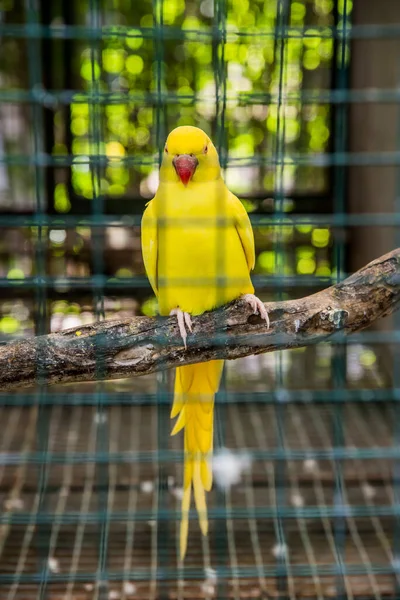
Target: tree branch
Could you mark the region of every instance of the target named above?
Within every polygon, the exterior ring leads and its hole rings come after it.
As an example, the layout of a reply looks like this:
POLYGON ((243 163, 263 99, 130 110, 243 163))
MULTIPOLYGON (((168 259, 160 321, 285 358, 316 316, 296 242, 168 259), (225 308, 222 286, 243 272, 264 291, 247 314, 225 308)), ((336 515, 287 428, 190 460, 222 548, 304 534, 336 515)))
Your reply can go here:
POLYGON ((0 347, 0 378, 1 392, 33 385, 38 379, 49 384, 144 375, 159 370, 218 358, 231 359, 280 349, 301 347, 325 340, 334 334, 346 335, 363 329, 379 318, 394 312, 398 307, 400 295, 400 248, 372 262, 339 284, 307 297, 295 300, 266 304, 272 326, 267 330, 265 322, 252 313, 247 303, 237 300, 226 306, 193 319, 193 334, 189 334, 187 351, 182 345, 175 318, 156 318, 140 317, 119 321, 105 321, 44 336, 13 342, 0 347))

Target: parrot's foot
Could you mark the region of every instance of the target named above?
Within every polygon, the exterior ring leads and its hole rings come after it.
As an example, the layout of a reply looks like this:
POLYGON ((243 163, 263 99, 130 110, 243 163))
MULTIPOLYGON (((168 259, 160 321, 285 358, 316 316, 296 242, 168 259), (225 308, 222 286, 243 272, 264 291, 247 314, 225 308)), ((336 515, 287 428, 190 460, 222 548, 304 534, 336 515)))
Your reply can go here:
POLYGON ((270 323, 269 316, 264 304, 258 297, 253 294, 246 294, 240 297, 249 304, 253 310, 255 314, 260 313, 261 318, 265 320, 269 329, 270 323))
POLYGON ((181 336, 182 337, 185 349, 187 348, 186 340, 187 338, 187 334, 186 327, 192 333, 192 323, 190 313, 184 312, 180 308, 176 308, 170 312, 170 316, 176 315, 177 317, 178 325, 181 336))

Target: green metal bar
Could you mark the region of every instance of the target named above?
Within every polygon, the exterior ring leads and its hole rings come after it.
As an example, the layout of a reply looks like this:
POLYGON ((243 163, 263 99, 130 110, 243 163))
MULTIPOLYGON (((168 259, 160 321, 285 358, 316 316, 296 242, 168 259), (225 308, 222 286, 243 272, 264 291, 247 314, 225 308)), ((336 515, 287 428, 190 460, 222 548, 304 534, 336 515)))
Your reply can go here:
MULTIPOLYGON (((391 227, 400 225, 400 215, 389 213, 356 213, 348 214, 339 212, 334 214, 290 214, 286 213, 280 217, 270 213, 249 214, 252 225, 274 227, 278 225, 289 227, 294 227, 298 225, 311 225, 315 227, 391 227)), ((132 214, 120 215, 39 215, 34 213, 26 215, 13 215, 0 213, 0 228, 12 228, 45 226, 53 228, 98 227, 136 227, 140 225, 141 215, 132 214)), ((206 226, 210 224, 206 217, 203 221, 198 221, 206 226)), ((168 220, 172 225, 174 221, 172 218, 168 220)), ((52 279, 47 276, 42 280, 52 279)), ((307 276, 300 276, 306 281, 307 276)), ((68 279, 74 280, 78 278, 69 277, 68 279)), ((291 200, 291 195, 286 198, 291 200)), ((190 222, 186 225, 190 228, 190 222)), ((79 278, 80 281, 86 278, 79 278)), ((223 221, 220 226, 224 226, 223 221)))
MULTIPOLYGON (((40 224, 37 229, 37 238, 35 256, 35 269, 38 276, 34 286, 36 310, 37 315, 35 324, 36 334, 41 335, 47 333, 47 308, 46 287, 42 285, 40 280, 46 273, 46 264, 45 249, 47 237, 44 228, 40 224)), ((38 451, 48 456, 49 426, 52 408, 43 402, 46 396, 45 375, 42 370, 42 363, 39 347, 37 367, 36 403, 38 407, 36 432, 38 451)), ((47 597, 47 585, 49 573, 48 563, 50 535, 50 527, 45 524, 37 527, 35 539, 38 555, 38 570, 41 574, 41 580, 38 592, 38 599, 43 600, 47 597)), ((30 38, 28 42, 28 62, 29 84, 32 89, 41 89, 43 82, 41 51, 41 39, 30 38)), ((47 150, 44 146, 44 119, 42 107, 36 104, 31 104, 31 115, 33 127, 34 156, 42 156, 47 150)), ((48 499, 46 493, 48 474, 48 464, 46 459, 37 463, 38 516, 48 513, 48 499)), ((35 212, 40 219, 46 211, 45 183, 43 170, 38 163, 34 169, 35 177, 35 212)), ((40 15, 40 5, 38 0, 24 0, 27 23, 34 28, 38 24, 40 15)))
MULTIPOLYGON (((101 600, 108 600, 109 594, 108 567, 109 513, 109 466, 107 462, 97 463, 96 479, 101 489, 97 497, 99 511, 103 516, 98 525, 98 552, 97 579, 99 583, 95 591, 95 597, 101 600)), ((91 177, 92 199, 92 214, 94 219, 100 218, 104 213, 104 198, 101 192, 101 164, 97 159, 101 153, 102 127, 101 110, 97 103, 89 104, 89 138, 95 155, 89 158, 89 165, 91 177)), ((96 447, 96 453, 108 453, 109 433, 107 406, 104 388, 104 384, 101 380, 104 367, 99 345, 96 345, 96 371, 99 380, 96 384, 95 395, 97 408, 96 419, 97 426, 96 447)), ((93 274, 95 281, 93 288, 93 301, 96 320, 103 320, 105 316, 104 301, 104 293, 101 276, 104 272, 104 229, 96 228, 92 233, 92 254, 93 274)), ((93 36, 90 40, 90 52, 91 78, 88 84, 94 95, 98 95, 100 88, 100 82, 97 70, 101 68, 101 37, 93 36)), ((88 13, 90 27, 93 32, 101 32, 101 5, 100 0, 89 0, 88 13)))
MULTIPOLYGON (((308 166, 325 167, 334 166, 338 167, 361 166, 391 166, 400 164, 400 152, 392 152, 371 153, 367 152, 357 153, 338 152, 334 154, 323 154, 293 153, 291 157, 273 158, 267 158, 255 154, 252 158, 246 157, 231 158, 227 161, 226 168, 235 167, 263 166, 280 167, 293 165, 293 160, 299 166, 308 166)), ((44 153, 39 155, 30 156, 26 155, 8 155, 0 158, 0 164, 11 165, 45 167, 51 166, 58 167, 71 167, 77 159, 74 155, 50 156, 44 153)), ((129 167, 138 166, 156 166, 156 162, 153 157, 138 158, 134 156, 120 158, 120 163, 129 167)), ((106 155, 89 155, 79 159, 79 165, 107 166, 110 162, 106 155)))
MULTIPOLYGON (((233 42, 240 40, 291 39, 303 39, 319 37, 330 39, 370 39, 398 39, 400 35, 400 24, 355 25, 349 30, 340 29, 335 26, 323 26, 315 25, 311 27, 281 26, 272 31, 268 29, 255 32, 226 29, 226 42, 233 42)), ((87 41, 106 40, 120 37, 154 39, 155 31, 153 27, 135 27, 134 29, 121 26, 106 26, 96 29, 80 25, 54 25, 50 28, 37 23, 24 25, 8 23, 0 23, 0 36, 25 39, 34 38, 74 39, 87 41)), ((203 42, 221 34, 218 30, 192 29, 184 29, 172 26, 163 26, 163 35, 165 39, 186 39, 203 42)))
MULTIPOLYGON (((194 107, 200 99, 199 94, 195 92, 191 94, 178 94, 173 91, 163 90, 158 94, 150 91, 146 92, 137 90, 127 92, 92 90, 61 90, 37 89, 33 90, 15 89, 1 89, 0 94, 0 103, 37 103, 47 107, 52 106, 87 103, 91 104, 112 105, 145 103, 152 106, 156 105, 160 98, 163 104, 180 105, 189 101, 194 107)), ((288 104, 300 101, 304 104, 343 104, 347 105, 355 103, 394 103, 400 100, 400 90, 394 89, 367 88, 360 90, 342 90, 338 89, 328 90, 303 90, 299 92, 289 90, 284 94, 288 104)), ((225 95, 227 104, 238 101, 240 106, 249 106, 257 104, 275 105, 279 103, 279 95, 273 92, 246 92, 242 91, 237 93, 227 90, 225 95)), ((214 97, 201 94, 201 100, 210 100, 214 97)))
MULTIPOLYGON (((157 492, 157 572, 159 576, 157 589, 159 600, 168 600, 170 593, 169 568, 170 560, 170 547, 173 543, 170 539, 170 532, 169 519, 164 517, 168 504, 168 473, 166 464, 163 457, 168 453, 169 441, 169 434, 171 425, 169 417, 170 409, 165 400, 168 393, 168 376, 166 372, 157 373, 157 445, 161 452, 157 465, 158 469, 157 492)), ((166 110, 163 97, 165 87, 164 46, 165 29, 164 22, 164 0, 152 0, 154 24, 154 35, 153 40, 156 65, 156 91, 154 107, 155 137, 155 144, 157 156, 157 167, 161 165, 165 140, 167 135, 166 110)))
MULTIPOLYGON (((363 505, 342 506, 342 508, 313 506, 301 509, 290 507, 283 509, 280 517, 288 520, 297 518, 317 520, 323 518, 334 519, 361 518, 381 517, 390 518, 398 518, 400 514, 400 504, 395 504, 370 507, 363 505)), ((109 523, 125 523, 132 520, 132 515, 127 511, 114 511, 107 514, 102 511, 95 511, 84 513, 80 511, 66 512, 61 516, 51 512, 36 517, 33 521, 36 525, 48 524, 56 522, 62 525, 76 525, 83 517, 88 524, 95 525, 101 525, 107 517, 109 523)), ((256 519, 273 521, 276 517, 276 507, 266 508, 254 507, 254 515, 256 519)), ((11 524, 20 526, 27 525, 32 522, 32 513, 14 513, 11 520, 11 524)), ((225 507, 210 508, 209 515, 210 519, 225 521, 227 515, 225 507)), ((150 509, 141 511, 135 514, 135 522, 146 522, 154 516, 153 511, 150 509)), ((246 507, 231 509, 231 515, 234 520, 245 519, 248 512, 246 507)), ((178 517, 180 513, 174 510, 160 510, 160 518, 166 521, 178 517)), ((332 567, 328 567, 329 571, 338 574, 338 565, 333 563, 332 567)), ((189 517, 190 521, 197 521, 197 515, 195 511, 191 511, 189 517)), ((0 524, 9 523, 10 519, 0 514, 0 524)), ((341 566, 342 575, 346 573, 346 564, 344 560, 341 566)), ((0 582, 4 582, 6 576, 0 573, 0 582)), ((165 576, 158 571, 158 577, 161 581, 165 576)), ((355 568, 359 565, 349 564, 347 568, 355 568)), ((274 565, 274 576, 276 576, 276 565, 274 565)), ((170 567, 167 574, 171 577, 171 571, 170 567)), ((294 571, 295 564, 289 568, 294 571)), ((189 569, 185 569, 186 576, 189 569)), ((393 566, 390 570, 393 574, 393 566)), ((323 568, 319 565, 318 570, 323 568)), ((219 569, 223 571, 222 565, 219 569)))
MULTIPOLYGON (((291 571, 294 577, 312 577, 314 568, 321 577, 328 577, 334 575, 334 569, 329 565, 321 565, 316 567, 305 564, 295 564, 291 567, 291 571)), ((122 580, 125 575, 131 580, 137 582, 145 582, 151 580, 153 574, 149 569, 139 568, 123 574, 119 571, 117 572, 109 571, 109 581, 117 582, 122 580)), ((356 565, 348 564, 343 566, 344 575, 349 576, 365 576, 370 571, 363 565, 356 565)), ((372 573, 378 576, 393 575, 394 571, 392 566, 377 564, 372 564, 371 569, 372 573)), ((249 579, 254 579, 257 575, 256 571, 254 567, 238 567, 235 574, 243 580, 249 579)), ((202 580, 204 576, 204 569, 197 569, 192 567, 187 569, 185 573, 186 580, 202 580)), ((78 583, 96 582, 96 579, 91 572, 79 572, 74 577, 74 581, 78 583)), ((38 583, 40 577, 36 574, 23 574, 19 582, 27 584, 38 583)), ((61 583, 69 581, 69 574, 62 574, 60 575, 51 575, 51 583, 61 583)), ((218 573, 223 578, 229 580, 235 575, 230 567, 226 567, 218 573)), ((12 584, 15 580, 14 575, 0 575, 0 584, 12 584)), ((276 574, 275 566, 265 566, 265 575, 269 578, 274 578, 276 574)), ((174 569, 169 569, 169 575, 172 581, 178 579, 179 570, 174 569)), ((161 575, 157 573, 157 580, 160 580, 161 575)))
MULTIPOLYGON (((293 390, 286 389, 284 393, 284 401, 286 406, 301 406, 305 404, 316 405, 329 405, 339 403, 344 404, 363 405, 367 406, 372 404, 381 403, 394 409, 400 398, 400 387, 385 389, 358 388, 353 390, 327 390, 321 389, 311 390, 304 388, 293 390)), ((164 394, 163 398, 158 400, 156 394, 148 393, 108 392, 106 398, 107 406, 156 406, 159 401, 171 406, 173 395, 169 393, 164 394)), ((254 392, 250 395, 246 392, 230 392, 221 394, 218 400, 218 404, 239 404, 244 407, 254 404, 259 405, 275 405, 277 399, 275 391, 263 392, 254 392)), ((61 393, 48 391, 44 403, 57 406, 96 406, 96 401, 91 393, 61 393)), ((16 395, 0 394, 0 407, 32 406, 36 403, 34 394, 20 392, 16 395)), ((377 343, 376 337, 372 342, 377 343)))
MULTIPOLYGON (((342 90, 348 90, 348 79, 347 58, 349 50, 348 37, 351 30, 349 17, 351 10, 350 3, 344 0, 339 13, 339 6, 335 12, 335 17, 338 31, 340 31, 339 39, 336 43, 334 80, 335 88, 342 90)), ((337 571, 336 586, 338 598, 344 600, 347 596, 343 568, 345 560, 347 533, 346 517, 338 516, 334 521, 335 558, 337 571)), ((332 374, 332 384, 335 390, 343 391, 346 387, 347 381, 347 347, 344 343, 333 347, 332 374)), ((333 150, 335 154, 345 152, 347 147, 347 105, 340 105, 335 107, 334 117, 335 121, 333 150)), ((333 175, 334 210, 340 213, 345 212, 346 206, 346 180, 347 171, 345 165, 335 165, 333 175)), ((336 404, 332 416, 332 440, 335 450, 343 447, 345 443, 343 421, 344 421, 343 408, 342 404, 336 404)), ((334 464, 334 476, 335 480, 334 505, 338 513, 345 504, 343 462, 335 457, 334 464)), ((345 247, 343 236, 338 236, 334 241, 334 258, 338 281, 340 281, 345 267, 345 247)))

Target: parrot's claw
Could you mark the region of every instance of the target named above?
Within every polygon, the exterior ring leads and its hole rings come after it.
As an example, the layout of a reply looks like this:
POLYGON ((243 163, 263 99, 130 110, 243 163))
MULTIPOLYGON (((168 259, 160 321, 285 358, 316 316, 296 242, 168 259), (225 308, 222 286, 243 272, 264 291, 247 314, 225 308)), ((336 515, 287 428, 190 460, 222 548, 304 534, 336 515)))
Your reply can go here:
POLYGON ((270 322, 269 318, 268 313, 263 302, 259 298, 253 294, 244 294, 241 298, 250 305, 253 310, 255 314, 259 313, 262 319, 266 321, 268 329, 270 326, 270 322))
POLYGON ((187 333, 186 328, 192 333, 192 323, 190 313, 184 312, 180 308, 176 308, 170 312, 170 316, 176 315, 178 323, 179 330, 186 350, 187 346, 186 341, 187 337, 187 333))

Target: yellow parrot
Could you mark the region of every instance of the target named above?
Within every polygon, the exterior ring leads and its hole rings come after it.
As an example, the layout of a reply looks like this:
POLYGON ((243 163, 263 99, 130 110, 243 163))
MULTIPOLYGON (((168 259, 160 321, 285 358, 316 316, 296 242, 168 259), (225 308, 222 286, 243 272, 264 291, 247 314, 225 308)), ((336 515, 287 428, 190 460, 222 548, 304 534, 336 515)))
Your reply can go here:
MULTIPOLYGON (((229 191, 223 180, 217 152, 209 137, 201 129, 190 126, 182 126, 173 130, 167 138, 160 170, 159 186, 155 196, 148 204, 142 219, 142 253, 147 274, 158 301, 160 315, 176 315, 183 342, 186 348, 187 335, 191 330, 191 317, 213 309, 242 296, 269 326, 268 314, 263 303, 255 296, 249 273, 255 262, 254 237, 247 213, 240 201, 229 191)), ((180 556, 183 561, 187 549, 188 523, 192 487, 202 533, 207 536, 208 522, 205 491, 210 491, 212 484, 213 414, 215 393, 218 389, 223 367, 223 359, 177 367, 171 418, 178 417, 171 436, 184 429, 184 474, 180 538, 180 556)))

